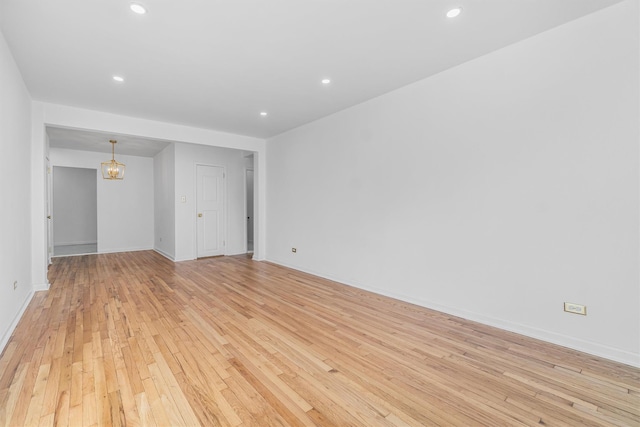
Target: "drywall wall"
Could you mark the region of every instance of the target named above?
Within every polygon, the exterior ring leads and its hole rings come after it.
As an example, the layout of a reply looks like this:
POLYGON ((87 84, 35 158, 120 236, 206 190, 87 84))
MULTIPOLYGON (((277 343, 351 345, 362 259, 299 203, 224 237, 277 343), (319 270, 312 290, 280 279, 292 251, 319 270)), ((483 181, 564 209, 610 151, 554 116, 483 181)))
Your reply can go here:
POLYGON ((210 147, 193 144, 175 144, 175 224, 176 246, 175 259, 179 261, 197 258, 196 247, 196 194, 195 190, 196 182, 196 164, 224 167, 226 175, 225 181, 226 201, 226 239, 225 255, 232 255, 246 252, 245 229, 246 221, 245 214, 245 189, 244 184, 245 164, 244 151, 224 148, 210 147))
POLYGON ((267 140, 267 259, 415 303, 635 365, 640 365, 639 227, 639 81, 638 2, 625 2, 582 18, 365 103, 267 140), (587 305, 587 317, 563 312, 563 301, 587 305))
POLYGON ((67 245, 90 244, 97 244, 97 169, 76 168, 62 167, 53 167, 52 182, 52 212, 53 242, 54 246, 67 245))
POLYGON ((0 213, 0 352, 4 349, 11 334, 32 294, 31 255, 31 205, 30 201, 31 189, 31 154, 30 150, 31 130, 31 100, 15 62, 6 44, 4 37, 0 32, 0 111, 0 158, 2 162, 3 177, 0 181, 0 194, 2 198, 0 213), (13 288, 16 281, 17 287, 13 288))
MULTIPOLYGON (((125 178, 121 181, 115 181, 105 180, 100 177, 97 182, 98 234, 98 253, 152 249, 154 240, 154 195, 153 182, 154 178, 153 159, 144 157, 120 155, 116 153, 116 159, 126 165, 125 178)), ((51 148, 49 153, 52 166, 60 166, 86 168, 99 167, 101 162, 109 160, 111 154, 55 148, 51 148)))
POLYGON ((170 259, 175 259, 175 167, 175 144, 172 143, 154 157, 154 225, 155 229, 154 236, 154 249, 170 259))
POLYGON ((48 290, 50 285, 47 276, 49 262, 48 245, 48 230, 49 226, 47 217, 50 213, 47 207, 47 189, 48 181, 47 174, 51 172, 47 158, 48 154, 49 140, 46 134, 43 119, 44 112, 41 104, 32 100, 31 105, 31 164, 30 175, 31 181, 30 190, 31 212, 31 270, 33 290, 48 290))

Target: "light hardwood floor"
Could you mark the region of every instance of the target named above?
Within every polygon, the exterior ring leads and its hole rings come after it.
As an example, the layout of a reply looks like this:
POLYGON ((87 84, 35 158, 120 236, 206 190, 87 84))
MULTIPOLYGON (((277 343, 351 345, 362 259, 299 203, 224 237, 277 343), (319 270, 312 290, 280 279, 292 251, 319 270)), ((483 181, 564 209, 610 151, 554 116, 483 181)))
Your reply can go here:
POLYGON ((152 251, 143 252, 56 258, 50 272, 51 290, 36 294, 0 359, 0 425, 23 426, 69 425, 74 426, 114 425, 207 426, 498 426, 535 425, 640 426, 640 370, 363 291, 275 265, 239 257, 222 257, 174 264, 152 251))

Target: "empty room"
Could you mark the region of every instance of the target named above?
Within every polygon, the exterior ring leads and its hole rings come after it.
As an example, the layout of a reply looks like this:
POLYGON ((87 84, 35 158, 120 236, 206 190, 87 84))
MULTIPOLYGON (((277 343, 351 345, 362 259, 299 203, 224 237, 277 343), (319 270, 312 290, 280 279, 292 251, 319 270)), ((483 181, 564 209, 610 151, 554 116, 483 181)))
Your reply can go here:
POLYGON ((638 0, 434 1, 222 0, 218 1, 100 0, 0 0, 0 200, 0 426, 640 426, 640 5, 638 0))

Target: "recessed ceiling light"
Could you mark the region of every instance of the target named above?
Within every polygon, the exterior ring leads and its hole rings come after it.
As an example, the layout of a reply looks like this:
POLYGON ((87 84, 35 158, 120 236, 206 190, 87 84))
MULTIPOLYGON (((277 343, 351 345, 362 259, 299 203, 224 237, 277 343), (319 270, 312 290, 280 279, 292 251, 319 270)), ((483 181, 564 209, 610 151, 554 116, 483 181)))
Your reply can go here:
POLYGON ((462 11, 462 7, 457 7, 448 11, 446 14, 447 17, 452 18, 457 17, 462 11))
POLYGON ((267 116, 268 114, 269 113, 262 111, 264 112, 260 112, 260 115, 263 116, 267 116))
POLYGON ((124 78, 120 76, 116 75, 114 75, 113 78, 114 81, 119 82, 124 82, 124 78))
POLYGON ((130 8, 134 13, 139 14, 145 14, 147 11, 145 7, 140 4, 136 3, 131 3, 130 6, 130 8))
POLYGON ((331 80, 327 78, 323 79, 321 81, 322 84, 327 85, 331 83, 331 80))

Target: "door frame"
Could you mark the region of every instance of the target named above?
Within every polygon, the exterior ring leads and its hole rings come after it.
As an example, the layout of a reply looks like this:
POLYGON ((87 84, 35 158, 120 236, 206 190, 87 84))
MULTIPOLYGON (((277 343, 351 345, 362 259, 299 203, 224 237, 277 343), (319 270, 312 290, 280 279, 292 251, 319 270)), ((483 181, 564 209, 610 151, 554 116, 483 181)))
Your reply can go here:
MULTIPOLYGON (((244 181, 244 218, 246 219, 248 215, 247 196, 247 172, 251 170, 254 174, 253 191, 253 202, 254 208, 252 213, 251 211, 251 217, 253 218, 253 222, 254 248, 252 252, 255 253, 255 213, 256 209, 255 196, 256 193, 255 188, 255 169, 252 167, 245 167, 244 170, 243 183, 244 181)), ((244 234, 244 252, 248 254, 248 231, 246 222, 245 221, 244 234)))
POLYGON ((198 216, 197 218, 198 210, 198 175, 197 170, 199 166, 217 167, 222 169, 223 173, 223 210, 222 232, 223 238, 223 256, 227 256, 227 247, 226 242, 227 240, 228 219, 228 202, 227 197, 228 191, 226 174, 227 176, 227 169, 225 165, 209 164, 207 163, 195 162, 193 174, 194 174, 194 196, 195 202, 193 207, 194 241, 194 248, 195 260, 199 259, 198 248, 198 216))
POLYGON ((47 266, 52 265, 53 247, 53 243, 54 239, 53 232, 52 215, 53 193, 52 178, 53 169, 48 153, 46 159, 46 196, 45 198, 47 222, 46 221, 47 227, 46 231, 47 235, 47 266))
MULTIPOLYGON (((58 174, 61 173, 61 169, 79 169, 93 171, 95 180, 95 187, 92 189, 96 199, 96 205, 95 230, 96 238, 95 242, 96 246, 96 254, 100 252, 99 248, 100 224, 100 210, 99 203, 100 205, 99 188, 99 182, 98 180, 100 177, 98 169, 93 167, 73 166, 69 166, 65 163, 61 164, 50 164, 50 182, 51 188, 48 197, 50 197, 51 201, 48 215, 52 217, 49 221, 50 225, 51 247, 51 253, 49 256, 50 258, 61 256, 54 253, 55 243, 55 230, 54 223, 55 219, 53 215, 53 203, 56 193, 54 190, 55 171, 57 170, 58 174)), ((64 256, 73 256, 71 255, 61 255, 64 256)))

